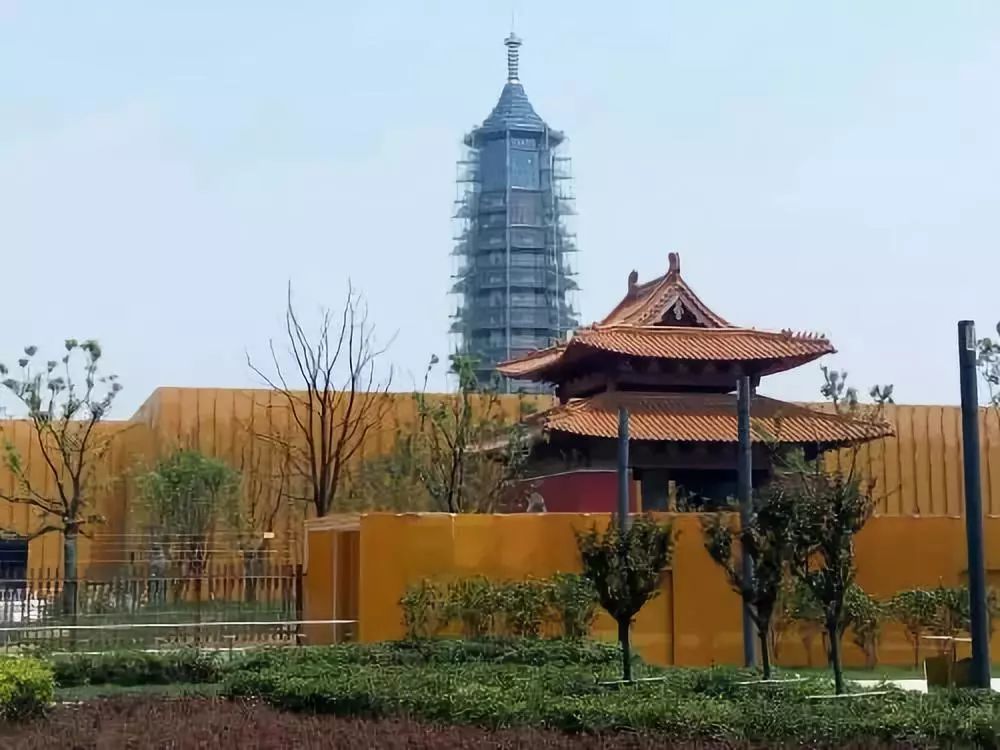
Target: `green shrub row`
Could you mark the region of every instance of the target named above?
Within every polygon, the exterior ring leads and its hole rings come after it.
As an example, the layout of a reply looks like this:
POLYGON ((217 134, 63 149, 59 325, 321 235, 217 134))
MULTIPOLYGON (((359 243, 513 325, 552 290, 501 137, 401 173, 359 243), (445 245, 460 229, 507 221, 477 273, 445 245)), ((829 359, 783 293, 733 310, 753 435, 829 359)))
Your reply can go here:
POLYGON ((545 727, 571 732, 597 732, 623 730, 656 732, 667 741, 767 742, 825 746, 880 740, 904 744, 997 747, 1000 722, 1000 697, 978 692, 923 694, 887 689, 886 694, 835 700, 811 700, 813 694, 830 692, 828 680, 786 684, 749 684, 752 674, 734 669, 693 670, 680 668, 663 671, 661 681, 643 681, 609 690, 600 680, 617 675, 616 665, 533 666, 524 664, 446 663, 371 668, 363 664, 341 663, 333 670, 317 662, 279 665, 245 664, 231 671, 224 680, 223 692, 233 698, 259 698, 278 708, 348 716, 381 717, 406 716, 438 724, 472 724, 492 728, 519 726, 545 727))
POLYGON ((425 639, 439 634, 453 624, 458 624, 464 637, 476 639, 489 635, 506 635, 518 637, 538 637, 546 623, 554 623, 566 638, 583 638, 589 634, 597 613, 596 591, 590 581, 578 574, 558 573, 550 578, 496 582, 481 576, 456 580, 446 584, 426 579, 408 588, 400 600, 406 634, 409 639, 425 639))
POLYGON ((54 680, 51 668, 42 661, 31 658, 0 658, 0 718, 7 720, 20 720, 40 714, 53 699, 54 689, 54 680))
POLYGON ((190 649, 174 651, 158 652, 111 652, 99 654, 78 654, 50 657, 50 662, 57 687, 70 687, 109 684, 127 686, 150 684, 211 683, 219 681, 222 675, 222 667, 216 654, 190 649))
POLYGON ((226 669, 226 673, 251 672, 279 669, 295 670, 305 668, 329 669, 344 666, 402 667, 407 666, 480 664, 600 668, 618 664, 620 660, 619 644, 580 639, 534 639, 494 638, 472 641, 442 638, 430 640, 395 641, 373 644, 346 644, 327 646, 264 649, 238 657, 226 669))

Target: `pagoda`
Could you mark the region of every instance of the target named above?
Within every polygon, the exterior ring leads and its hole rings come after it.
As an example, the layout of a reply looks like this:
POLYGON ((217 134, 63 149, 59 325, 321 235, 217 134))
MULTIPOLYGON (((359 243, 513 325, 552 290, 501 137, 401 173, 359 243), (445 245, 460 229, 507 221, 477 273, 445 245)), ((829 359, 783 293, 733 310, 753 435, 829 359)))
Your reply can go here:
POLYGON ((629 276, 626 295, 603 320, 578 330, 569 340, 499 364, 500 373, 514 380, 543 382, 554 386, 558 404, 525 422, 532 448, 528 466, 533 488, 540 488, 549 510, 613 510, 619 410, 624 407, 629 414, 630 470, 640 489, 642 510, 707 509, 723 505, 736 495, 738 432, 737 387, 741 380, 749 385, 750 443, 753 485, 761 485, 770 475, 776 452, 798 447, 814 458, 820 452, 889 435, 892 431, 888 424, 873 424, 755 394, 763 377, 807 364, 835 351, 828 338, 815 334, 764 331, 732 325, 707 306, 682 277, 679 255, 670 252, 667 273, 643 284, 634 270, 629 276))

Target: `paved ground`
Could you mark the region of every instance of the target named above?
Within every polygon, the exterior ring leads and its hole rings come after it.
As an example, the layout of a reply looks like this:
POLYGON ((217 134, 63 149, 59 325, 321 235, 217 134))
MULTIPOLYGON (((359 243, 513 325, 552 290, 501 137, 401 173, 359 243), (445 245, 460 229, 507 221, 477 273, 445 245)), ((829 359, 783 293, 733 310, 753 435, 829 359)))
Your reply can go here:
MULTIPOLYGON (((870 688, 874 688, 878 685, 888 683, 903 689, 926 693, 927 687, 925 679, 896 679, 883 681, 873 680, 858 680, 854 682, 859 685, 870 688)), ((993 678, 991 681, 991 689, 1000 693, 1000 678, 993 678)))

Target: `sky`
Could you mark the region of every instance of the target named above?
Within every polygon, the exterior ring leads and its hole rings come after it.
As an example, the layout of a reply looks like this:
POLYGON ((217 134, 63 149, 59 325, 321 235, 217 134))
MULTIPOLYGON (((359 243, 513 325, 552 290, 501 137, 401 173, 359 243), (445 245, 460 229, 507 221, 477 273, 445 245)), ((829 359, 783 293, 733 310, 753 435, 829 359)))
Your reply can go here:
MULTIPOLYGON (((205 0, 71 2, 0 0, 0 250, 4 262, 0 361, 12 362, 26 343, 56 354, 65 337, 100 339, 107 366, 126 386, 115 410, 126 418, 159 386, 259 386, 245 360, 265 358, 270 337, 280 337, 287 283, 307 324, 322 306, 340 308, 349 279, 364 292, 398 390, 413 388, 430 356, 447 354, 455 164, 463 134, 489 115, 506 77, 504 46, 513 10, 521 48, 521 77, 536 112, 568 135, 575 176, 581 318, 598 319, 624 294, 632 268, 645 280, 665 272, 668 252, 680 252, 684 276, 708 305, 738 325, 824 332, 839 350, 826 364, 848 371, 856 386, 891 382, 900 403, 958 403, 956 321, 973 318, 985 336, 1000 318, 1000 4, 994 0, 843 0, 839 3, 670 1, 597 2, 368 2, 205 0)), ((817 364, 765 380, 762 392, 791 400, 817 399, 821 377, 817 364)))

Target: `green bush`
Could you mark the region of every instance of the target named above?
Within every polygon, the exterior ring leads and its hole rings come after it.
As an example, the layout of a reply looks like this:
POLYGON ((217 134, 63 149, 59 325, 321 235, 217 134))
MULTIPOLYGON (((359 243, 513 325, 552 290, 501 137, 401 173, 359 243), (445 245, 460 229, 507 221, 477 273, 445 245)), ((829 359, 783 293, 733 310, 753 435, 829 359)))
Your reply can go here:
MULTIPOLYGON (((754 673, 733 668, 648 670, 664 679, 606 688, 600 682, 617 673, 615 660, 602 664, 551 664, 504 663, 469 660, 401 664, 383 663, 379 670, 359 661, 331 663, 318 656, 359 658, 365 650, 313 649, 309 659, 245 663, 233 669, 224 681, 224 692, 232 697, 257 697, 278 708, 348 716, 387 717, 406 716, 437 724, 469 724, 487 727, 542 726, 572 732, 634 731, 656 733, 664 742, 707 741, 734 744, 754 743, 834 746, 881 741, 912 746, 997 746, 1000 723, 1000 697, 984 692, 921 694, 889 689, 886 694, 834 701, 809 701, 811 694, 830 691, 829 679, 787 684, 747 684, 754 673)), ((409 653, 384 644, 366 656, 409 653)), ((479 647, 496 655, 496 643, 479 647)), ((464 656, 482 655, 466 648, 464 656)))
POLYGON ((506 627, 513 637, 538 637, 547 615, 549 602, 549 582, 529 579, 528 580, 509 582, 499 587, 499 603, 506 627))
POLYGON ((0 717, 6 720, 20 720, 40 714, 53 699, 54 683, 52 671, 44 662, 30 658, 0 658, 0 717))
POLYGON ((408 588, 400 600, 400 604, 403 611, 403 622, 408 639, 424 639, 434 635, 447 625, 448 613, 446 609, 448 601, 447 591, 433 582, 426 579, 408 588))
POLYGON ((564 636, 571 638, 583 638, 589 634, 597 613, 597 593, 592 583, 579 574, 556 573, 552 578, 514 581, 492 581, 482 576, 460 579, 445 585, 425 579, 409 587, 399 600, 406 637, 412 640, 421 640, 436 636, 451 623, 458 623, 465 638, 478 640, 488 636, 538 637, 547 621, 558 623, 564 636))
POLYGON ((617 644, 585 640, 492 638, 474 641, 455 639, 440 639, 417 641, 392 641, 374 644, 346 644, 327 646, 264 649, 238 657, 225 670, 227 674, 284 669, 312 668, 323 669, 352 665, 409 666, 477 664, 544 666, 578 666, 590 668, 616 664, 621 657, 617 644))
POLYGON ((461 625, 463 635, 467 638, 480 638, 494 632, 495 622, 495 613, 501 608, 501 587, 484 577, 478 576, 452 582, 448 587, 446 611, 448 621, 457 620, 461 625))
POLYGON ((877 663, 877 651, 886 610, 884 605, 866 592, 859 586, 855 584, 848 589, 845 599, 846 622, 851 633, 852 641, 864 652, 866 668, 873 669, 877 663))
POLYGON ((112 652, 100 654, 77 654, 52 658, 51 662, 56 684, 60 687, 109 684, 128 686, 151 684, 206 683, 218 682, 222 674, 220 663, 216 655, 192 649, 184 649, 170 652, 112 652))
POLYGON ((597 616, 598 598, 593 583, 582 575, 570 573, 557 573, 552 578, 548 590, 550 602, 556 621, 560 624, 563 635, 568 638, 583 638, 589 635, 597 616))

